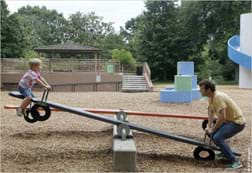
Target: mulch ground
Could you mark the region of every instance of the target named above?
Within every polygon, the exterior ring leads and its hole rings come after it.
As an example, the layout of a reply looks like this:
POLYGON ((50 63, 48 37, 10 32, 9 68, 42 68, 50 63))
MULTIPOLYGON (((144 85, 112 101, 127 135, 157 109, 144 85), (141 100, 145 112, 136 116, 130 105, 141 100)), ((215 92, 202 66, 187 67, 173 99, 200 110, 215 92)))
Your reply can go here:
MULTIPOLYGON (((8 96, 8 92, 2 90, 1 95, 1 172, 24 172, 28 171, 43 172, 51 171, 56 172, 112 172, 112 126, 108 124, 67 113, 61 112, 54 112, 50 119, 44 122, 39 122, 32 124, 27 123, 24 119, 16 116, 14 110, 6 110, 2 108, 6 104, 20 105, 21 100, 13 98, 8 96)), ((194 101, 190 104, 165 104, 159 102, 158 86, 153 93, 131 93, 109 92, 80 92, 76 93, 66 92, 51 92, 48 100, 76 107, 115 109, 123 108, 122 109, 151 112, 163 112, 172 113, 189 114, 198 116, 207 115, 207 100, 202 100, 194 101)), ((137 171, 146 172, 222 172, 225 168, 225 162, 221 161, 209 161, 211 162, 198 161, 193 158, 192 152, 195 146, 190 145, 159 137, 139 132, 134 132, 134 137, 137 148, 137 171)), ((219 86, 218 89, 227 93, 236 101, 243 111, 247 122, 247 126, 245 130, 227 142, 242 155, 240 159, 244 166, 239 172, 244 172, 251 168, 251 140, 252 90, 238 89, 238 86, 219 86)), ((134 123, 180 135, 186 136, 203 141, 204 132, 201 128, 201 121, 197 120, 145 117, 130 116, 129 121, 134 123)), ((42 93, 36 92, 37 97, 42 93)))

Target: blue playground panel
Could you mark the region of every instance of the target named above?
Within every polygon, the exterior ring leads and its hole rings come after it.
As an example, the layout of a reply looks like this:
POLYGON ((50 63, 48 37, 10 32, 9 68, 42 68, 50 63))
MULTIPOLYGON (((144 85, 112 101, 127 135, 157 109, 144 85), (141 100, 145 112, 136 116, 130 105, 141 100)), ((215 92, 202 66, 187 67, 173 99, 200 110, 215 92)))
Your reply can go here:
POLYGON ((177 75, 174 76, 175 80, 175 84, 174 88, 168 87, 160 91, 160 102, 165 103, 191 103, 193 99, 194 100, 198 100, 198 99, 202 98, 201 94, 198 87, 197 86, 197 75, 194 75, 194 62, 190 61, 179 61, 181 62, 177 62, 177 75))
POLYGON ((173 103, 188 103, 192 102, 192 91, 176 91, 175 88, 167 88, 165 89, 160 91, 160 102, 164 103, 168 102, 173 103))
POLYGON ((181 62, 177 62, 177 75, 194 75, 194 62, 190 61, 179 61, 181 62))
POLYGON ((192 89, 196 89, 197 87, 197 75, 192 75, 192 89))
POLYGON ((202 96, 200 92, 199 88, 195 88, 197 89, 192 89, 192 100, 198 100, 202 98, 202 96))
POLYGON ((172 88, 168 87, 160 91, 160 101, 163 102, 168 102, 181 103, 186 102, 185 100, 189 101, 187 102, 192 102, 192 100, 198 100, 202 98, 202 96, 199 89, 200 88, 192 89, 191 94, 191 100, 190 97, 190 92, 188 91, 176 91, 175 88, 172 88), (184 97, 182 98, 177 98, 179 97, 184 97), (188 96, 189 94, 189 98, 188 96))
POLYGON ((228 55, 231 60, 240 65, 248 69, 248 70, 252 70, 252 56, 247 55, 238 50, 240 49, 240 37, 237 35, 236 35, 232 37, 228 40, 228 55))

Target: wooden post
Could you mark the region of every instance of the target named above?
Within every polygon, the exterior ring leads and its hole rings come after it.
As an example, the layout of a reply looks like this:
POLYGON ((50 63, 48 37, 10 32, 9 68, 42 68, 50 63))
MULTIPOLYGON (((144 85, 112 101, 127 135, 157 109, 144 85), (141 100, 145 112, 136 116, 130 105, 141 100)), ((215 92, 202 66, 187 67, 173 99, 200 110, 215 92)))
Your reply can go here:
POLYGON ((49 72, 51 72, 51 58, 49 56, 49 72))
POLYGON ((71 72, 75 71, 74 70, 74 60, 75 59, 71 58, 71 72))
POLYGON ((95 72, 97 72, 97 53, 95 53, 95 72))

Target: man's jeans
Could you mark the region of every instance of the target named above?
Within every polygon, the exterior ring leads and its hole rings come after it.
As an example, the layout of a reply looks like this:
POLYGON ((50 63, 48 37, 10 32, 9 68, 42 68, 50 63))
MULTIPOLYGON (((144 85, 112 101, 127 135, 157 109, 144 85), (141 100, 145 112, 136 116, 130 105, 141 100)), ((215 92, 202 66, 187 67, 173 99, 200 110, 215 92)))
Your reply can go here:
POLYGON ((233 136, 241 131, 245 128, 245 124, 243 125, 238 124, 231 122, 224 122, 221 127, 215 131, 212 135, 212 138, 215 144, 219 147, 220 147, 222 154, 232 163, 234 163, 236 160, 236 158, 228 144, 226 144, 226 142, 224 140, 229 138, 233 136))

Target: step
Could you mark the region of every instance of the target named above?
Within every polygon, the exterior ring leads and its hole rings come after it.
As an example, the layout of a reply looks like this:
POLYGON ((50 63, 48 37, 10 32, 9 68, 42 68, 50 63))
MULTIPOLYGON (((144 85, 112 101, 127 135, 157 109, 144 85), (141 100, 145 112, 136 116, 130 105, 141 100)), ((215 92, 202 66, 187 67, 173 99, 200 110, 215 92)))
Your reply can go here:
POLYGON ((148 83, 145 81, 123 81, 123 83, 148 83))
POLYGON ((135 85, 133 84, 140 85, 147 85, 147 83, 143 82, 144 83, 138 82, 124 82, 123 85, 128 84, 132 85, 130 84, 135 85))
POLYGON ((145 79, 123 79, 123 81, 145 81, 145 79))
POLYGON ((125 87, 121 87, 124 88, 131 88, 144 89, 148 89, 148 87, 141 87, 131 86, 127 86, 125 87))
POLYGON ((123 85, 147 85, 147 83, 136 82, 132 83, 134 82, 124 82, 123 85))
POLYGON ((146 85, 124 85, 121 87, 149 87, 146 85))
POLYGON ((143 78, 125 78, 122 80, 146 80, 143 78))
POLYGON ((123 91, 137 92, 138 91, 149 91, 148 83, 146 81, 144 76, 130 75, 123 75, 122 90, 123 91))
POLYGON ((143 88, 147 88, 149 87, 145 85, 143 86, 137 85, 139 86, 135 85, 124 85, 122 86, 123 88, 130 87, 143 88))
POLYGON ((123 78, 123 80, 145 80, 145 78, 123 78))
POLYGON ((149 89, 137 89, 133 88, 129 89, 130 88, 123 88, 122 91, 149 91, 149 89))
POLYGON ((148 82, 144 81, 123 81, 123 83, 140 83, 144 84, 148 82))
POLYGON ((147 82, 144 80, 123 80, 123 82, 147 82))
POLYGON ((144 76, 126 76, 128 77, 124 76, 123 75, 123 79, 130 78, 128 79, 133 79, 131 78, 136 79, 144 79, 144 76))
POLYGON ((129 77, 131 76, 127 77, 123 76, 123 78, 134 78, 139 79, 140 78, 144 78, 144 76, 133 76, 129 77))
POLYGON ((143 75, 123 75, 123 77, 127 76, 128 78, 128 76, 133 77, 131 76, 136 77, 143 77, 143 75))

